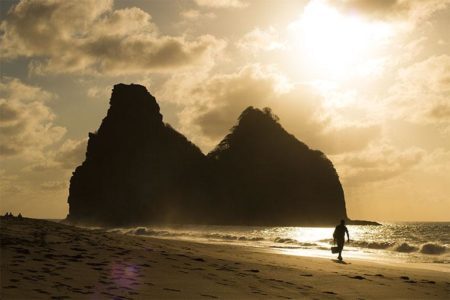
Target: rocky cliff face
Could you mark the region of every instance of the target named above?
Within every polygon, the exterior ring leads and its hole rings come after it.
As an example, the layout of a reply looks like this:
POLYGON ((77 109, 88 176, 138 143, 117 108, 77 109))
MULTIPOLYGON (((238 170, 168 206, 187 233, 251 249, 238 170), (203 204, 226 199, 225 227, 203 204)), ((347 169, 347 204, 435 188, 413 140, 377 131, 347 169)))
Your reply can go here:
POLYGON ((238 123, 217 147, 206 156, 182 135, 163 122, 156 99, 142 86, 118 84, 114 87, 110 102, 110 108, 98 131, 90 134, 85 162, 75 170, 71 179, 68 202, 70 207, 68 221, 74 222, 116 225, 171 222, 246 225, 298 225, 333 224, 342 218, 347 218, 343 191, 337 174, 332 164, 321 151, 312 150, 285 131, 268 109, 262 110, 249 107, 241 115, 238 123))
POLYGON ((162 122, 159 106, 144 86, 119 84, 114 86, 107 115, 96 133, 90 133, 85 162, 75 170, 71 179, 68 200, 70 208, 68 219, 72 221, 93 223, 122 224, 141 223, 149 221, 163 222, 181 215, 188 219, 188 214, 182 211, 182 206, 187 205, 194 200, 202 198, 201 187, 196 185, 202 180, 198 176, 205 162, 205 157, 197 147, 191 143, 182 135, 162 122))

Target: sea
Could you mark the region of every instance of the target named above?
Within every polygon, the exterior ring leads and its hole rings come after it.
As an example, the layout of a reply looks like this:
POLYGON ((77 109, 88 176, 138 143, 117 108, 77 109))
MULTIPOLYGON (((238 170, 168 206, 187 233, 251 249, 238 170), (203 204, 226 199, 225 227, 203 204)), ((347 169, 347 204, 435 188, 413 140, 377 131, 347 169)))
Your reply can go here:
MULTIPOLYGON (((371 260, 381 263, 405 263, 411 265, 450 272, 450 222, 429 222, 411 223, 384 223, 378 226, 347 225, 350 235, 350 242, 345 245, 343 255, 344 259, 358 259, 371 260)), ((261 227, 239 226, 184 226, 156 226, 110 229, 110 231, 155 238, 183 240, 209 244, 227 244, 258 248, 259 250, 274 252, 287 255, 312 256, 333 259, 336 255, 331 253, 330 249, 333 244, 332 235, 335 227, 261 227)))

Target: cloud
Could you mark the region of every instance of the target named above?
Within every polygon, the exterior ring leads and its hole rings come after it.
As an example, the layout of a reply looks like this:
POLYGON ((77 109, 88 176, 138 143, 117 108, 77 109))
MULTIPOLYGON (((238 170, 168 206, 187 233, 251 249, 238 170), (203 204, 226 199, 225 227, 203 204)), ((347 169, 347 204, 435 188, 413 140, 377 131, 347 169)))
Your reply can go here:
POLYGON ((357 12, 370 17, 380 19, 408 19, 418 21, 425 19, 437 11, 445 8, 449 5, 450 1, 446 0, 423 0, 419 1, 397 0, 351 0, 329 1, 326 2, 348 12, 352 13, 357 12))
POLYGON ((69 184, 65 181, 48 181, 40 185, 41 189, 47 191, 63 190, 67 189, 68 185, 69 184))
POLYGON ((199 125, 205 135, 214 138, 222 137, 236 120, 239 115, 247 106, 254 105, 259 107, 268 105, 278 94, 282 92, 282 87, 286 80, 280 75, 270 70, 265 70, 258 66, 249 66, 242 68, 238 73, 215 76, 208 81, 205 85, 197 90, 196 94, 202 98, 209 99, 208 106, 195 117, 194 124, 199 125))
POLYGON ((43 156, 43 152, 45 148, 56 143, 62 138, 66 131, 65 127, 56 126, 53 122, 55 118, 55 113, 45 104, 54 97, 53 95, 37 87, 27 85, 17 79, 9 78, 3 78, 0 84, 0 139, 2 142, 0 148, 0 156, 7 157, 18 155, 22 155, 26 159, 35 159, 43 156))
POLYGON ((37 172, 58 171, 62 171, 73 170, 84 161, 87 147, 87 139, 73 140, 75 139, 66 139, 60 146, 55 149, 50 150, 46 151, 45 156, 40 159, 33 164, 29 165, 23 169, 28 172, 37 172))
POLYGON ((445 55, 433 56, 423 61, 417 62, 405 68, 399 70, 397 81, 390 90, 389 103, 394 105, 397 116, 414 122, 437 123, 450 123, 450 56, 445 55))
POLYGON ((22 190, 17 184, 17 175, 11 175, 7 173, 5 169, 0 169, 0 193, 3 197, 8 196, 11 194, 17 194, 21 192, 22 190))
POLYGON ((443 221, 448 220, 448 211, 450 189, 448 183, 448 174, 450 170, 450 151, 440 148, 429 151, 424 151, 419 148, 410 148, 400 149, 389 145, 385 142, 377 145, 373 145, 366 151, 360 153, 359 155, 332 157, 342 180, 347 200, 347 209, 363 219, 394 220, 439 220, 443 221))
POLYGON ((192 9, 188 9, 190 10, 185 10, 180 13, 180 16, 186 20, 192 21, 196 21, 200 19, 212 19, 216 18, 216 15, 213 13, 212 12, 204 13, 198 10, 192 9))
POLYGON ((225 42, 210 35, 203 35, 191 40, 184 36, 176 37, 161 34, 148 13, 136 7, 113 10, 113 1, 86 0, 74 2, 61 0, 55 1, 43 1, 32 0, 21 2, 12 8, 0 26, 2 32, 0 56, 4 59, 14 59, 18 57, 32 57, 30 65, 31 71, 38 74, 53 73, 82 73, 114 75, 153 72, 162 72, 209 63, 225 47, 225 42))
POLYGON ((403 150, 398 149, 386 143, 374 143, 363 151, 357 153, 345 154, 333 156, 333 160, 336 164, 340 175, 346 185, 356 186, 374 182, 385 181, 395 177, 411 169, 421 163, 426 154, 422 149, 416 148, 411 148, 403 150))
POLYGON ((243 8, 248 6, 248 3, 244 1, 240 0, 194 0, 197 5, 200 6, 215 8, 243 8))
POLYGON ((266 31, 259 28, 256 28, 246 34, 237 42, 237 46, 243 50, 251 52, 255 54, 262 51, 269 51, 281 49, 285 49, 285 45, 279 41, 279 36, 277 32, 273 27, 269 27, 266 31))
POLYGON ((184 108, 179 115, 181 126, 181 131, 190 137, 204 149, 210 148, 224 136, 233 125, 242 111, 250 105, 261 107, 269 105, 272 100, 276 99, 277 95, 290 88, 286 78, 270 68, 257 65, 245 66, 235 73, 214 75, 203 79, 199 82, 192 82, 189 75, 181 79, 177 76, 177 80, 167 82, 165 89, 171 91, 176 82, 178 89, 175 93, 165 93, 164 97, 172 99, 184 108))
POLYGON ((294 85, 281 73, 276 68, 259 65, 247 65, 235 72, 210 76, 195 77, 191 74, 177 75, 166 82, 162 90, 157 92, 157 98, 172 102, 180 107, 178 130, 185 134, 204 151, 209 151, 227 134, 229 130, 236 122, 239 115, 246 107, 251 106, 262 108, 267 106, 272 108, 274 113, 280 117, 280 123, 290 132, 313 148, 322 150, 329 154, 361 150, 380 135, 380 129, 378 125, 368 124, 349 124, 337 126, 333 120, 333 115, 327 113, 324 103, 324 99, 307 85, 294 85))
POLYGON ((381 133, 381 129, 379 125, 375 124, 362 125, 358 124, 359 125, 334 126, 330 125, 324 128, 323 131, 314 138, 314 145, 328 154, 337 154, 345 152, 352 152, 361 150, 365 148, 373 141, 380 137, 381 133))
POLYGON ((67 139, 62 145, 59 149, 55 156, 55 161, 61 165, 65 169, 73 169, 84 161, 87 148, 87 139, 77 140, 67 139))

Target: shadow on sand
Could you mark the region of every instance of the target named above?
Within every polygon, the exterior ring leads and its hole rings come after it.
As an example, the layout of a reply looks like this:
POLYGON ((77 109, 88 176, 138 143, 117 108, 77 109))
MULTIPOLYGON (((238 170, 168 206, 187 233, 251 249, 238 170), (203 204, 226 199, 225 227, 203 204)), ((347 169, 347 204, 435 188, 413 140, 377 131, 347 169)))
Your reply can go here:
POLYGON ((348 263, 342 260, 343 261, 336 259, 335 259, 330 260, 336 263, 343 264, 348 265, 346 264, 350 264, 352 263, 348 263))

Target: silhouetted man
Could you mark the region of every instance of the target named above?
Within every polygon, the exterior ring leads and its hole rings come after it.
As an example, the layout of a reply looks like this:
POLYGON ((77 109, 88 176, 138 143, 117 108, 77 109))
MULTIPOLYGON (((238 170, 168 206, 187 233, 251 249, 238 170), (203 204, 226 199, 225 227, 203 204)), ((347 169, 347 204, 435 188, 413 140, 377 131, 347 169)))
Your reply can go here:
POLYGON ((347 234, 347 242, 351 241, 350 240, 349 237, 349 233, 347 228, 345 225, 345 220, 341 220, 340 224, 336 226, 335 230, 333 234, 334 241, 336 242, 339 249, 339 254, 338 259, 341 260, 342 260, 342 258, 341 253, 342 253, 345 241, 345 234, 347 234))

